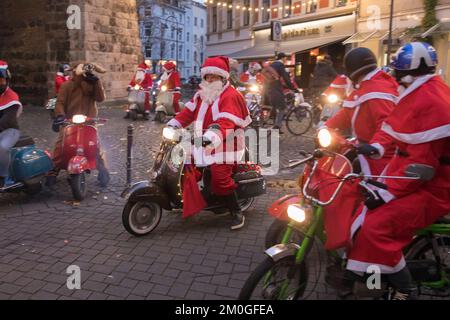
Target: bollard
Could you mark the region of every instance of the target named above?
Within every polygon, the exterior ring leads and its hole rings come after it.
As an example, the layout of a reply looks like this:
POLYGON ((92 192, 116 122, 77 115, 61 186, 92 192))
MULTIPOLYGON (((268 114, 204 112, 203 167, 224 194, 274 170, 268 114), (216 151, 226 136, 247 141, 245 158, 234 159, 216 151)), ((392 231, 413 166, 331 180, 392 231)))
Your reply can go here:
POLYGON ((133 138, 134 132, 134 125, 130 124, 127 129, 127 161, 126 165, 127 175, 127 186, 131 186, 131 179, 132 167, 131 169, 132 155, 133 138))

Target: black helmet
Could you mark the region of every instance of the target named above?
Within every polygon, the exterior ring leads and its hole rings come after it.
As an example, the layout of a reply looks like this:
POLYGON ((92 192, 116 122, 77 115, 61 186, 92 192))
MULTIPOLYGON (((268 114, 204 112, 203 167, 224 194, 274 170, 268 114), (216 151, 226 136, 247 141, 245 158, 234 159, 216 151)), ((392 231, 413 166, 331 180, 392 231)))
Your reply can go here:
POLYGON ((280 60, 284 58, 289 57, 283 52, 279 52, 278 54, 277 52, 276 59, 276 60, 280 60))
POLYGON ((357 48, 353 49, 346 54, 344 58, 345 75, 351 79, 352 81, 356 81, 359 77, 368 73, 376 69, 377 67, 377 62, 376 58, 374 54, 370 49, 362 47, 357 48))

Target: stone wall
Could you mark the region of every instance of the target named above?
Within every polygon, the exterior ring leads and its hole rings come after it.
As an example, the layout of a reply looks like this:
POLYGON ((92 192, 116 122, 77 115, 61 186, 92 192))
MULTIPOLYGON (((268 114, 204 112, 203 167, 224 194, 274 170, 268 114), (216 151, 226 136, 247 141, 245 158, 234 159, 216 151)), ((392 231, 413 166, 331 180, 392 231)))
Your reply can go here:
POLYGON ((54 96, 54 77, 59 63, 83 60, 98 62, 109 71, 102 76, 108 100, 120 99, 126 96, 126 87, 135 70, 137 64, 141 59, 141 48, 136 7, 136 0, 0 0, 0 59, 7 60, 13 75, 12 86, 20 95, 23 102, 39 105, 43 105, 48 97, 54 96), (81 29, 68 30, 66 23, 68 18, 67 9, 70 5, 78 5, 81 10, 81 29))

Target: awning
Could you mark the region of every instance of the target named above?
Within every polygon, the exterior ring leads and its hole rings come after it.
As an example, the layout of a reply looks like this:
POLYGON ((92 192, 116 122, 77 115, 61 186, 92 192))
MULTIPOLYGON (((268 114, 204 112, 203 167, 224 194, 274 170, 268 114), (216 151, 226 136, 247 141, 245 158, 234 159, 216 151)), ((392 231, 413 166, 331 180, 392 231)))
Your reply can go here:
MULTIPOLYGON (((287 54, 291 54, 308 50, 320 47, 342 41, 347 38, 352 34, 347 35, 343 35, 328 37, 324 37, 312 38, 294 41, 282 41, 278 50, 287 54)), ((230 57, 238 60, 255 59, 261 59, 273 57, 275 52, 275 42, 270 42, 263 45, 259 45, 236 52, 229 54, 230 57)))
POLYGON ((363 43, 373 37, 376 36, 380 35, 382 33, 378 30, 373 30, 375 31, 367 32, 357 32, 352 35, 351 36, 351 37, 344 41, 343 44, 359 43, 363 43))

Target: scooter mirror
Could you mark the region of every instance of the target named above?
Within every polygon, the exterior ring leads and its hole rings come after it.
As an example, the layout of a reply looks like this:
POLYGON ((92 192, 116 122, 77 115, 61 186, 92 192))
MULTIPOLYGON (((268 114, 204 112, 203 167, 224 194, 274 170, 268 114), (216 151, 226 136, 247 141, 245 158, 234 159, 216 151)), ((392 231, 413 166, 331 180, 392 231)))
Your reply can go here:
POLYGON ((409 164, 405 170, 405 174, 407 177, 416 178, 422 181, 429 181, 434 178, 435 171, 433 167, 428 165, 420 164, 409 164))

